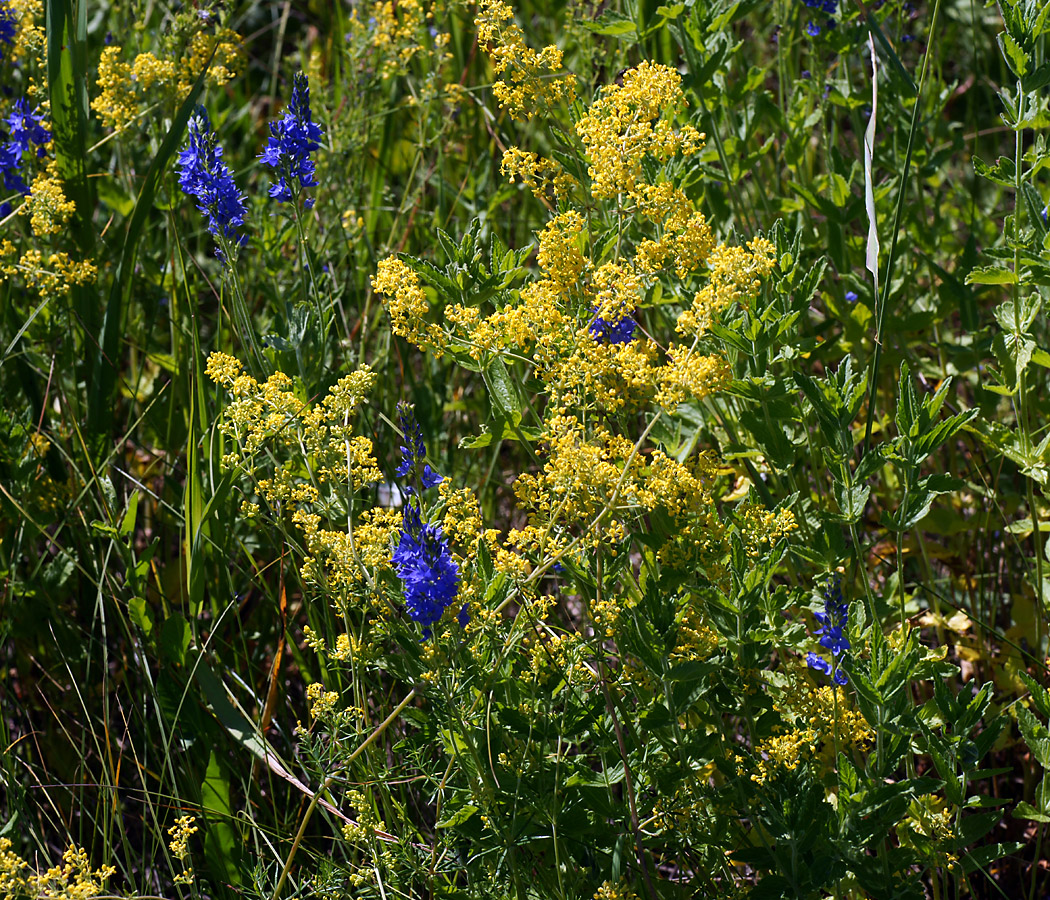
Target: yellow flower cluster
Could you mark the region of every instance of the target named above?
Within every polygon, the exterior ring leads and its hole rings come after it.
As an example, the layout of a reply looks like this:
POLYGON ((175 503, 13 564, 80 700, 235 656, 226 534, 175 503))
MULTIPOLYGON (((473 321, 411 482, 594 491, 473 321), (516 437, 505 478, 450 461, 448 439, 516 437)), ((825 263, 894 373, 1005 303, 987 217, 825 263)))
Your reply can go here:
POLYGON ((0 838, 0 897, 7 898, 19 897, 60 898, 64 900, 91 900, 103 893, 103 885, 116 871, 115 867, 107 866, 92 871, 87 851, 72 844, 63 854, 62 864, 54 866, 41 873, 30 872, 28 863, 11 850, 12 842, 7 838, 0 838))
POLYGON ((453 58, 447 49, 452 36, 434 26, 445 10, 440 3, 426 4, 420 0, 379 0, 366 6, 360 15, 356 6, 351 13, 347 38, 376 56, 376 73, 384 79, 408 73, 414 61, 424 60, 422 69, 431 73, 420 91, 430 99, 438 89, 437 76, 443 65, 453 58))
POLYGON ((356 636, 343 633, 337 635, 335 648, 329 648, 321 638, 308 626, 304 626, 304 639, 307 646, 321 657, 346 663, 355 660, 362 661, 368 659, 371 655, 371 648, 366 647, 356 636))
POLYGON ((306 690, 306 697, 310 705, 310 713, 313 718, 321 720, 326 720, 335 714, 339 698, 339 693, 325 691, 324 685, 319 682, 309 684, 306 690))
POLYGON ((537 52, 527 46, 522 29, 514 22, 513 11, 504 0, 480 0, 475 23, 478 29, 478 42, 488 50, 496 73, 503 77, 493 84, 493 92, 500 104, 513 118, 524 121, 543 110, 551 108, 563 102, 570 103, 575 99, 575 80, 571 74, 556 75, 562 68, 562 51, 552 44, 537 52))
POLYGON ((308 553, 302 565, 302 578, 324 590, 351 589, 362 582, 372 585, 375 570, 389 565, 391 540, 401 520, 398 511, 378 509, 362 513, 353 524, 343 511, 357 491, 382 479, 369 438, 353 434, 351 418, 373 384, 376 376, 367 367, 340 378, 322 401, 310 404, 297 397, 292 380, 278 371, 261 384, 245 373, 239 361, 224 353, 212 353, 206 364, 206 374, 233 397, 219 428, 234 441, 234 449, 223 458, 224 466, 238 466, 252 477, 275 459, 270 476, 256 479, 255 491, 276 514, 282 509, 304 533, 308 553), (338 517, 349 526, 347 530, 323 528, 326 519, 338 517))
POLYGON ((474 491, 468 487, 456 488, 450 480, 444 479, 439 486, 440 499, 445 508, 442 520, 442 530, 454 551, 459 547, 464 551, 460 559, 473 559, 476 555, 479 545, 483 542, 493 551, 498 548, 498 532, 493 529, 485 529, 480 507, 474 491))
POLYGON ((416 275, 403 261, 394 256, 379 262, 376 275, 372 279, 373 290, 386 298, 386 305, 391 317, 393 332, 418 346, 428 348, 438 357, 442 355, 445 344, 445 335, 438 326, 427 323, 425 319, 429 311, 429 303, 416 275))
POLYGON ((244 56, 240 35, 228 29, 220 29, 214 36, 201 31, 193 34, 181 58, 177 61, 159 58, 151 52, 139 53, 130 64, 122 60, 122 48, 118 46, 105 47, 100 58, 97 82, 98 93, 90 105, 106 126, 119 131, 124 129, 160 96, 179 102, 188 94, 200 72, 211 59, 205 80, 208 85, 224 85, 243 70, 244 56))
POLYGON ((774 513, 754 504, 747 504, 739 512, 740 519, 739 530, 748 556, 754 559, 760 556, 765 548, 788 536, 799 528, 794 516, 790 509, 783 509, 774 513))
POLYGON ((501 172, 512 184, 518 179, 529 188, 538 199, 546 199, 552 196, 555 200, 567 197, 578 184, 576 178, 564 170, 560 163, 520 149, 516 147, 510 147, 504 151, 501 163, 501 172))
POLYGON ((842 687, 823 686, 812 688, 804 666, 797 663, 789 669, 789 681, 781 696, 773 705, 787 719, 795 723, 799 731, 809 734, 818 759, 826 766, 833 766, 836 751, 843 751, 853 747, 864 749, 875 735, 860 712, 851 707, 848 696, 842 687))
POLYGON ((120 130, 126 127, 140 113, 135 83, 131 76, 131 66, 121 60, 121 48, 117 46, 104 47, 100 60, 96 85, 99 94, 91 101, 91 107, 100 118, 105 126, 120 130))
POLYGON ((8 5, 15 14, 16 30, 9 56, 10 59, 25 60, 42 56, 46 46, 46 29, 42 26, 35 23, 44 16, 44 7, 43 0, 8 0, 8 5))
POLYGON ((185 861, 189 856, 188 839, 199 830, 195 825, 195 817, 190 815, 179 817, 173 826, 168 829, 168 833, 173 838, 169 846, 170 851, 181 861, 185 861))
MULTIPOLYGON (((297 508, 291 519, 304 533, 307 554, 300 569, 304 581, 320 588, 324 593, 338 597, 354 591, 370 577, 374 579, 378 571, 391 568, 391 551, 401 525, 402 517, 398 510, 378 508, 362 512, 350 531, 337 529, 322 529, 319 515, 297 508)), ((377 610, 383 611, 387 608, 373 596, 373 604, 377 610)))
POLYGON ((681 189, 666 181, 661 181, 654 184, 639 183, 630 194, 637 215, 657 225, 661 232, 658 239, 645 237, 636 246, 636 264, 641 271, 650 274, 657 274, 672 267, 677 278, 683 279, 700 268, 710 255, 715 244, 713 233, 703 213, 697 210, 681 189))
POLYGON ((27 249, 15 263, 10 261, 17 251, 11 241, 5 240, 0 244, 0 273, 9 277, 20 276, 28 288, 36 292, 42 299, 63 296, 75 285, 86 285, 92 283, 97 275, 97 267, 88 260, 76 261, 64 252, 54 252, 45 256, 44 252, 36 249, 27 249))
POLYGON ((623 882, 616 884, 606 880, 599 888, 593 896, 593 900, 639 900, 638 896, 623 882))
POLYGON ((717 633, 704 623, 698 611, 687 599, 676 617, 677 635, 675 646, 670 655, 670 663, 707 660, 718 651, 721 641, 717 633))
MULTIPOLYGON (((626 416, 670 410, 723 389, 733 376, 726 360, 700 350, 702 333, 731 302, 747 302, 774 266, 773 245, 760 237, 743 249, 717 245, 706 218, 671 178, 671 158, 698 153, 705 139, 692 126, 675 124, 686 104, 679 74, 667 67, 644 62, 607 88, 580 119, 576 132, 589 165, 590 197, 576 197, 578 185, 559 165, 515 147, 503 153, 502 172, 542 195, 552 191, 562 204, 540 232, 537 251, 538 277, 519 289, 496 293, 490 309, 449 297, 439 314, 408 262, 393 257, 380 262, 372 287, 385 296, 394 332, 430 353, 465 352, 484 368, 496 357, 529 361, 543 397, 538 466, 518 477, 514 492, 528 519, 493 553, 496 570, 514 580, 524 580, 542 560, 619 541, 643 518, 661 512, 671 517, 674 529, 657 552, 660 563, 686 572, 703 566, 714 580, 724 579, 725 531, 711 497, 714 463, 705 456, 681 462, 617 433, 626 416), (664 299, 696 293, 676 325, 690 340, 663 348, 639 327, 637 313, 659 290, 664 299), (678 283, 706 269, 708 274, 699 291, 678 283), (628 317, 635 321, 631 340, 616 334, 628 317), (608 240, 611 218, 616 240, 608 240)), ((526 54, 522 34, 503 0, 481 0, 478 16, 479 40, 492 46, 498 72, 507 72, 526 54)), ((789 513, 775 515, 750 509, 755 547, 789 533, 795 525, 789 513)), ((707 653, 709 641, 697 621, 686 653, 707 653)), ((602 631, 616 630, 614 610, 591 610, 602 631)), ((532 111, 544 106, 531 98, 532 111)))
POLYGON ((353 491, 382 478, 372 456, 372 445, 369 439, 353 435, 349 419, 374 383, 375 374, 366 367, 341 378, 320 403, 311 405, 296 396, 291 378, 280 372, 273 373, 262 385, 244 372, 238 360, 224 353, 212 353, 206 363, 206 374, 235 398, 226 411, 222 431, 236 440, 235 449, 223 459, 226 466, 243 465, 249 473, 255 470, 254 456, 266 446, 298 451, 308 464, 310 484, 302 484, 285 469, 259 486, 267 500, 302 502, 315 498, 320 484, 348 485, 353 491))
POLYGON ((195 32, 177 65, 176 99, 180 101, 184 99, 210 59, 205 80, 207 86, 223 86, 243 72, 245 61, 245 54, 242 37, 236 32, 227 28, 220 28, 213 35, 203 31, 195 32))
POLYGON ((557 683, 563 680, 568 685, 589 689, 597 681, 597 672, 587 661, 588 654, 586 640, 578 633, 558 631, 545 627, 538 627, 533 634, 528 634, 522 638, 522 661, 529 668, 521 675, 538 684, 557 683))
POLYGON ((774 735, 758 743, 754 748, 757 758, 755 762, 755 770, 750 776, 751 780, 758 783, 763 783, 772 777, 777 771, 793 771, 808 757, 817 739, 816 733, 811 728, 801 728, 774 735))
POLYGON ((637 481, 630 476, 639 471, 642 462, 630 440, 598 425, 590 435, 577 417, 566 414, 554 418, 545 429, 548 448, 546 464, 538 474, 524 473, 515 482, 514 489, 518 500, 530 511, 529 524, 525 529, 512 531, 508 539, 511 544, 543 553, 553 531, 559 532, 574 525, 582 527, 587 539, 597 546, 623 539, 624 527, 613 511, 621 511, 631 504, 637 481), (600 515, 611 514, 604 524, 598 519, 600 515))
POLYGON ((75 213, 75 204, 67 198, 64 192, 62 179, 58 172, 56 162, 51 160, 44 171, 37 174, 32 183, 23 211, 30 216, 31 229, 34 235, 40 237, 62 233, 66 221, 75 213))
POLYGON ((539 473, 523 473, 514 484, 515 495, 529 514, 526 527, 509 532, 507 544, 525 554, 559 555, 576 539, 585 547, 612 546, 626 537, 628 522, 661 509, 675 521, 674 533, 660 555, 672 564, 677 558, 673 551, 681 545, 692 544, 706 551, 721 547, 723 530, 718 520, 710 491, 712 462, 704 455, 682 464, 657 449, 642 455, 631 441, 601 425, 585 426, 578 417, 566 413, 550 419, 543 432, 548 454, 539 473))
POLYGON ((605 85, 599 98, 576 125, 576 131, 582 141, 590 164, 591 192, 595 199, 614 198, 619 194, 631 194, 645 181, 643 165, 647 158, 665 163, 679 153, 687 156, 700 151, 705 137, 688 124, 675 131, 672 120, 685 104, 680 74, 669 67, 643 60, 640 65, 623 73, 622 84, 605 85))
POLYGON ((351 790, 347 794, 347 802, 354 810, 358 821, 346 823, 342 829, 343 838, 352 842, 366 841, 372 838, 375 831, 386 831, 385 823, 376 814, 372 803, 363 791, 351 790))
POLYGON ((186 864, 189 857, 189 838, 199 830, 195 823, 195 816, 186 815, 178 818, 173 826, 168 829, 168 833, 172 838, 169 847, 171 852, 182 865, 182 870, 174 879, 176 885, 187 885, 192 884, 194 877, 193 869, 186 864))
POLYGON ((661 368, 659 386, 655 399, 656 403, 663 408, 673 410, 681 403, 691 399, 700 400, 723 389, 731 379, 732 373, 728 363, 720 356, 698 354, 693 348, 672 344, 667 349, 668 364, 661 368))
POLYGON ((748 243, 746 248, 719 245, 711 253, 707 261, 710 269, 710 276, 707 284, 695 294, 691 307, 683 312, 677 321, 676 328, 680 333, 695 336, 707 331, 717 315, 734 302, 745 302, 759 290, 763 281, 772 271, 776 265, 775 246, 766 238, 756 238, 748 243))
POLYGON ((956 841, 955 821, 958 813, 944 797, 933 794, 925 794, 911 801, 908 807, 908 815, 893 828, 902 847, 906 847, 929 859, 935 865, 951 869, 959 864, 959 855, 943 848, 945 844, 956 841))

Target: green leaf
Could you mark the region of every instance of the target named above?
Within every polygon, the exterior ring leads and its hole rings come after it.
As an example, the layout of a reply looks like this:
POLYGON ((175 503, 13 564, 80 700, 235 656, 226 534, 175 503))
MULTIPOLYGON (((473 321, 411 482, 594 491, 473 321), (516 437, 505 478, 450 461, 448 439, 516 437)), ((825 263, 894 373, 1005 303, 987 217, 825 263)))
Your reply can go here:
POLYGON ((1014 284, 1018 282, 1017 276, 1014 271, 994 265, 975 267, 966 275, 965 284, 1014 284))
POLYGON ((1033 71, 1026 75, 1022 81, 1022 90, 1028 93, 1035 93, 1050 83, 1050 61, 1039 66, 1033 71))
POLYGON ((139 596, 133 596, 128 600, 129 615, 133 623, 137 625, 148 638, 153 628, 153 618, 145 599, 139 596))
POLYGON ((898 399, 895 420, 899 433, 903 436, 907 436, 911 433, 913 426, 917 423, 918 411, 917 401, 910 375, 910 368, 906 362, 901 362, 898 386, 898 399))
POLYGON ((489 392, 494 408, 505 417, 515 423, 521 422, 521 413, 522 409, 516 386, 501 358, 495 357, 486 367, 482 374, 489 392))
POLYGON ((1036 241, 1041 244, 1049 229, 1043 218, 1043 210, 1046 204, 1039 192, 1029 182, 1024 182, 1021 187, 1021 191, 1028 214, 1029 219, 1036 232, 1036 241))
POLYGON ((190 645, 192 635, 188 621, 182 614, 176 612, 167 618, 160 627, 159 648, 162 658, 174 663, 183 664, 186 658, 186 653, 190 645))
POLYGON ((975 850, 967 852, 963 860, 964 871, 969 874, 978 869, 983 869, 991 863, 1001 858, 1017 852, 1025 847, 1023 843, 1013 842, 985 845, 975 850))
POLYGON ((475 806, 466 804, 436 823, 435 827, 439 829, 450 828, 458 826, 468 821, 479 809, 475 806))
POLYGON ((992 350, 1000 366, 1004 383, 1013 394, 1018 388, 1021 374, 1025 372, 1030 361, 1036 349, 1036 345, 1034 341, 1022 335, 999 332, 992 340, 992 350))
POLYGON ((591 22, 584 19, 579 20, 579 24, 592 33, 601 35, 618 37, 629 34, 633 34, 636 30, 636 23, 626 15, 609 9, 595 21, 591 22))
POLYGON ((137 508, 140 497, 139 491, 134 491, 129 498, 127 507, 120 526, 119 531, 120 536, 126 538, 133 530, 136 522, 137 514, 137 508))
POLYGON ((1050 768, 1050 733, 1046 728, 1027 707, 1017 705, 1017 718, 1019 729, 1034 757, 1044 769, 1050 768))
POLYGON ((856 523, 861 517, 870 495, 872 489, 866 484, 854 485, 850 488, 836 481, 834 485, 835 495, 843 521, 848 524, 856 523))
POLYGON ((990 166, 979 157, 973 156, 973 164, 976 174, 1001 186, 1013 189, 1014 185, 1013 161, 1007 157, 1001 157, 994 167, 990 166))
POLYGON ((1012 817, 1020 819, 1032 820, 1043 823, 1050 823, 1050 816, 1038 810, 1031 804, 1025 801, 1019 801, 1011 813, 1012 817))
POLYGON ((86 171, 86 140, 89 112, 86 79, 86 39, 87 33, 86 2, 77 3, 75 12, 72 0, 46 0, 46 17, 48 86, 54 154, 68 196, 76 205, 73 233, 81 253, 90 254, 94 251, 95 237, 91 222, 94 206, 86 171))
POLYGON ((221 873, 222 878, 231 885, 238 885, 242 882, 238 864, 241 847, 231 823, 233 816, 230 800, 230 784, 222 770, 216 751, 212 750, 209 757, 206 773, 201 786, 201 805, 205 815, 206 827, 204 839, 205 857, 212 873, 221 873))
POLYGON ((1029 71, 1029 61, 1027 53, 1023 50, 1008 32, 1002 32, 996 37, 1003 57, 1016 77, 1021 78, 1029 71))
MULTIPOLYGON (((1026 673, 1020 671, 1019 676, 1030 691, 1032 700, 1040 714, 1050 720, 1050 692, 1037 681, 1026 673)), ((1040 522, 1040 531, 1050 530, 1050 523, 1040 522)), ((1031 521, 1027 519, 1029 534, 1031 530, 1031 521)))

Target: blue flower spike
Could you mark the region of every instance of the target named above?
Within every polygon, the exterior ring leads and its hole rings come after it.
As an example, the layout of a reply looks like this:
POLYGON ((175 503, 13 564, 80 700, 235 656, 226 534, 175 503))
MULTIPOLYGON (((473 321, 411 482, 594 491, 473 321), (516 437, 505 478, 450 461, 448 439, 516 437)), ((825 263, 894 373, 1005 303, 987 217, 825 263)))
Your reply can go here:
MULTIPOLYGON (((404 584, 405 607, 410 617, 424 627, 424 637, 429 637, 431 626, 440 620, 445 610, 455 602, 459 588, 459 570, 439 526, 423 522, 418 508, 413 502, 405 507, 399 543, 392 556, 395 572, 404 584)), ((460 623, 464 624, 464 606, 460 613, 460 623)))
MULTIPOLYGON (((405 607, 410 617, 424 627, 424 639, 429 637, 431 627, 455 601, 459 590, 459 569, 440 527, 423 521, 417 491, 412 487, 404 486, 404 494, 410 498, 404 510, 399 542, 392 559, 396 573, 404 584, 405 607)), ((403 443, 400 447, 402 459, 395 475, 400 479, 413 478, 424 491, 439 484, 444 480, 425 463, 426 449, 421 429, 410 404, 402 402, 398 404, 398 416, 403 434, 403 443)), ((462 628, 469 622, 469 612, 465 603, 457 617, 462 628)))
MULTIPOLYGON (((270 124, 271 135, 259 159, 273 170, 278 180, 269 187, 269 196, 280 203, 293 202, 305 188, 317 186, 314 163, 310 158, 310 154, 319 148, 323 133, 319 125, 313 122, 310 104, 308 78, 301 71, 294 76, 291 98, 282 119, 270 124)), ((313 199, 308 199, 305 205, 308 210, 313 204, 313 199)))
POLYGON ((239 230, 244 223, 246 214, 245 197, 238 190, 228 167, 223 161, 223 152, 203 107, 199 107, 188 123, 190 143, 180 151, 178 159, 179 185, 185 193, 197 199, 199 211, 208 218, 208 231, 215 236, 242 246, 247 239, 239 230))
POLYGON ((815 616, 821 627, 816 633, 820 637, 819 644, 831 653, 831 662, 813 652, 807 654, 807 666, 830 676, 837 685, 844 686, 849 681, 841 666, 842 659, 851 646, 845 631, 848 621, 848 605, 842 595, 841 580, 837 577, 829 581, 824 593, 825 602, 823 611, 816 612, 815 616))
MULTIPOLYGON (((400 446, 402 460, 395 474, 401 479, 417 473, 423 490, 439 485, 443 481, 443 477, 432 470, 429 464, 425 463, 426 451, 421 428, 415 416, 412 405, 403 401, 398 404, 398 416, 402 431, 404 444, 400 446)), ((407 488, 406 493, 412 493, 412 488, 407 488)))

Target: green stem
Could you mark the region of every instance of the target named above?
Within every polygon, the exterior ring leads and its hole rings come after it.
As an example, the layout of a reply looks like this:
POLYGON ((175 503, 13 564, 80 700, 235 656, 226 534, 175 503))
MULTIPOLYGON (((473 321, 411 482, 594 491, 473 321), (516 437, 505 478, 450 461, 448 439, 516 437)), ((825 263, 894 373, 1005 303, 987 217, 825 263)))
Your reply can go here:
POLYGON ((932 40, 928 42, 916 95, 909 131, 904 164, 891 233, 890 247, 883 279, 881 297, 877 303, 875 340, 868 387, 868 409, 862 456, 867 452, 870 443, 875 413, 875 394, 877 390, 884 335, 884 322, 891 291, 893 270, 896 259, 897 241, 905 203, 915 139, 917 133, 923 90, 927 76, 941 4, 941 0, 935 0, 929 33, 932 40))

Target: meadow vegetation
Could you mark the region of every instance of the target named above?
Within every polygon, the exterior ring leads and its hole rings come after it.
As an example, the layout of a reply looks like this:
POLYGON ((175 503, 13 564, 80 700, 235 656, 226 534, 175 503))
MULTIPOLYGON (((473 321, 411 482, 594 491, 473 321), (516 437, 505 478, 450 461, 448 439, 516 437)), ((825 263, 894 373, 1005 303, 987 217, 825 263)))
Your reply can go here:
POLYGON ((1050 328, 1050 6, 1043 0, 720 0, 292 2, 0 0, 0 636, 0 897, 316 897, 585 900, 1047 898, 1050 741, 1050 328))

